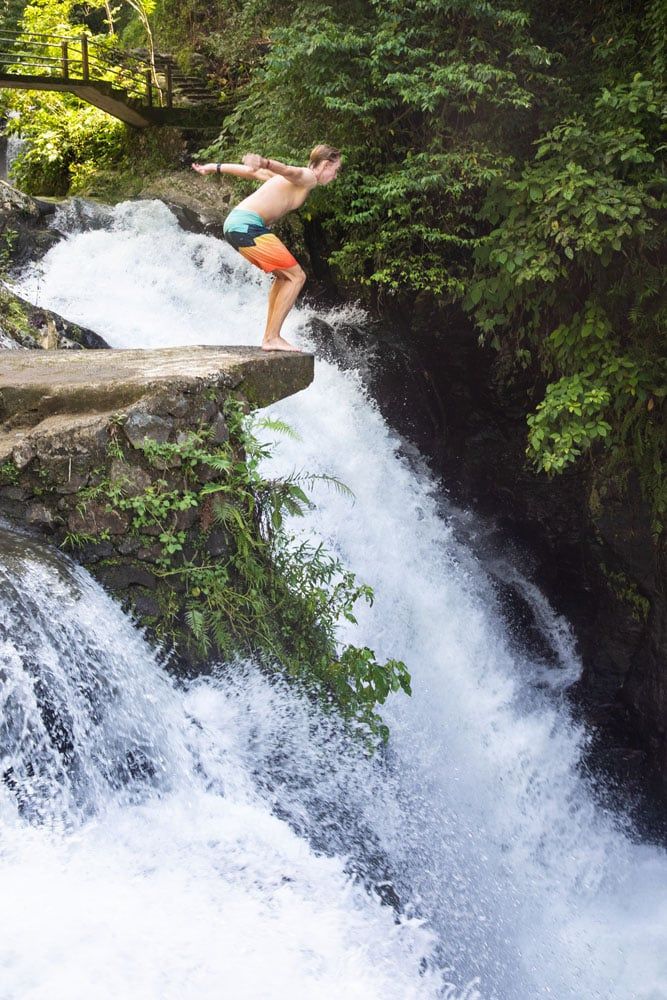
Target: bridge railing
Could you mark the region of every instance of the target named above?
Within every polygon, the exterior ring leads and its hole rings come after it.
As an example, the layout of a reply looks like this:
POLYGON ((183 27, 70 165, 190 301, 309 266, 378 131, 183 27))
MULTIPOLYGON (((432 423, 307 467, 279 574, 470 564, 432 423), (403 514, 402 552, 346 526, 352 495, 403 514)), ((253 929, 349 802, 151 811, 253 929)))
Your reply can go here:
POLYGON ((133 55, 107 42, 100 42, 85 34, 74 36, 10 31, 0 28, 0 74, 45 77, 60 81, 83 82, 104 82, 147 105, 173 106, 173 83, 170 63, 166 62, 159 72, 149 61, 133 55))

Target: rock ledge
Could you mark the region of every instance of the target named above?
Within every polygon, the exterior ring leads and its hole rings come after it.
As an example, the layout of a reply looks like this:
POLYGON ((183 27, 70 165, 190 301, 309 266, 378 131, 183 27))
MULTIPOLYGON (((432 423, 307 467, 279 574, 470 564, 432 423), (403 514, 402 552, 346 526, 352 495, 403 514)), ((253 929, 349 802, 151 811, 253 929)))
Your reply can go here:
POLYGON ((262 407, 304 389, 313 379, 313 356, 308 354, 267 353, 253 347, 210 347, 194 346, 151 350, 129 350, 64 352, 0 351, 0 462, 8 458, 16 445, 34 432, 39 433, 41 423, 47 420, 52 431, 55 416, 65 425, 72 422, 66 416, 103 414, 128 407, 156 394, 197 396, 208 389, 239 390, 252 407, 262 407))

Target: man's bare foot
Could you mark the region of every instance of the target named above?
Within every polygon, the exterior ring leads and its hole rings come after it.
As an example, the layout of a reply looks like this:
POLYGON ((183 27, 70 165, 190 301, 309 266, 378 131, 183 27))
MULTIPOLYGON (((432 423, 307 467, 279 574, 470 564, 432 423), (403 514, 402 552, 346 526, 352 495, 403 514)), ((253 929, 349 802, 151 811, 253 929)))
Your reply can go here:
POLYGON ((264 340, 261 345, 262 350, 269 351, 285 351, 289 352, 302 353, 299 348, 291 344, 280 336, 269 340, 264 340))

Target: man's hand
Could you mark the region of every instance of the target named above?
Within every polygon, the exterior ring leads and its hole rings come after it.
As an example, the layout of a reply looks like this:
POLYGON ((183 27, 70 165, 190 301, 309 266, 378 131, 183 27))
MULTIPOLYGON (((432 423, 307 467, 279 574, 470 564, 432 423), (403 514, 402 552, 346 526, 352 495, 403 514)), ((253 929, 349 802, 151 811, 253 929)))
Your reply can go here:
POLYGON ((194 170, 200 174, 205 175, 216 172, 217 168, 217 164, 209 163, 211 164, 204 164, 192 163, 191 165, 193 170, 194 170))
POLYGON ((266 169, 269 161, 258 154, 252 153, 246 153, 242 159, 242 163, 254 170, 266 169))

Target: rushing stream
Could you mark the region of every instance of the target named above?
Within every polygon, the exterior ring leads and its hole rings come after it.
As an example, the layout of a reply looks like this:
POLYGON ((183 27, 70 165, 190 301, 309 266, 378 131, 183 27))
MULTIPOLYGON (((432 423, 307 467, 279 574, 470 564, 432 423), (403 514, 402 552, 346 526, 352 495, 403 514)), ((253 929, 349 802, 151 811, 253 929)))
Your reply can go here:
MULTIPOLYGON (((667 856, 658 848, 640 844, 620 819, 605 812, 578 766, 587 733, 571 720, 561 692, 579 670, 567 629, 528 580, 519 581, 553 653, 549 665, 520 647, 504 625, 485 569, 457 538, 435 485, 383 420, 364 388, 363 369, 318 359, 314 385, 270 409, 297 429, 301 440, 283 439, 271 461, 271 472, 324 471, 348 483, 357 500, 318 487, 315 509, 294 527, 318 537, 376 591, 376 602, 343 637, 406 660, 413 677, 414 697, 396 696, 384 712, 392 733, 387 755, 369 761, 328 720, 279 682, 271 683, 248 663, 187 685, 174 685, 131 622, 90 578, 65 559, 6 531, 0 534, 0 745, 4 783, 0 788, 0 999, 70 1000, 97 998, 212 998, 284 1000, 455 998, 494 1000, 665 1000, 667 996, 667 856)), ((257 343, 264 320, 265 280, 224 245, 207 237, 184 233, 160 203, 132 203, 107 212, 74 205, 59 221, 71 234, 21 281, 21 293, 102 334, 113 347, 257 343)), ((310 313, 304 307, 289 319, 286 334, 308 347, 310 313)), ((345 311, 324 318, 333 325, 362 319, 345 311)))

